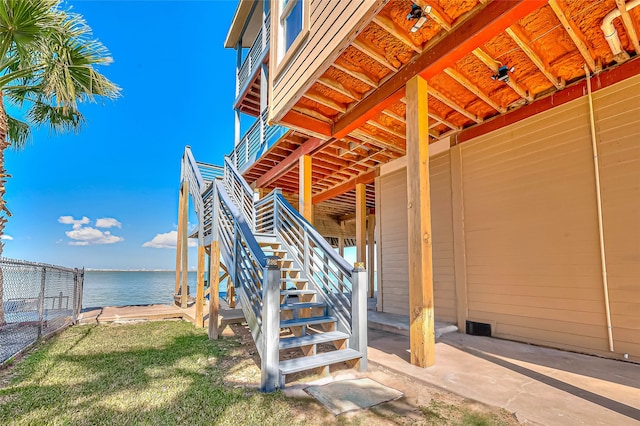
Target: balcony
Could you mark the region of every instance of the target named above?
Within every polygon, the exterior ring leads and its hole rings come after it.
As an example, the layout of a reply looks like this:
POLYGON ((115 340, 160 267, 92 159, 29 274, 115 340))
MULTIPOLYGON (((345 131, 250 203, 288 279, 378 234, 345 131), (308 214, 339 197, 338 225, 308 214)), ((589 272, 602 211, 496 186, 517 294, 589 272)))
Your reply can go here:
POLYGON ((242 173, 258 159, 277 141, 289 130, 285 127, 277 125, 272 126, 268 126, 266 122, 267 116, 267 110, 265 110, 248 130, 235 147, 233 151, 229 156, 232 164, 242 173))
POLYGON ((253 43, 246 56, 241 66, 237 69, 236 82, 236 95, 235 108, 246 114, 258 117, 260 114, 260 107, 261 65, 266 63, 268 60, 270 29, 270 17, 267 15, 260 28, 253 43))

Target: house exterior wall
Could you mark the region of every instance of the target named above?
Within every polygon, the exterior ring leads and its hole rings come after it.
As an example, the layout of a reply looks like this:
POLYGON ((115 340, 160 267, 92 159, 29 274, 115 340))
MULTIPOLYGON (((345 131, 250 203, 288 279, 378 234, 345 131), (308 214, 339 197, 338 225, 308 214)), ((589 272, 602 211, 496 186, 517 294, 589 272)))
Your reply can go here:
POLYGON ((304 39, 295 49, 285 63, 278 63, 276 56, 277 48, 277 32, 278 19, 276 9, 272 5, 271 22, 271 30, 270 87, 270 119, 277 122, 293 105, 314 79, 318 77, 327 69, 329 65, 356 35, 356 30, 361 28, 375 15, 374 11, 385 2, 378 0, 305 0, 309 8, 309 31, 304 39))
MULTIPOLYGON (((445 196, 448 155, 436 156, 431 160, 434 263, 435 315, 455 319, 456 308, 465 312, 468 320, 492 324, 493 336, 616 358, 628 355, 631 360, 640 362, 640 143, 640 76, 636 76, 594 94, 595 123, 599 153, 604 228, 614 352, 609 352, 600 250, 595 177, 590 131, 588 99, 584 97, 461 144, 461 188, 452 188, 462 193, 464 224, 452 224, 464 230, 464 249, 467 306, 455 306, 455 286, 444 295, 438 286, 449 281, 453 270, 448 264, 452 231, 446 216, 452 217, 451 196, 445 196)), ((400 241, 389 242, 397 235, 406 235, 406 225, 387 216, 406 217, 406 187, 400 171, 380 178, 381 242, 383 311, 408 314, 406 247, 399 249, 400 241)))

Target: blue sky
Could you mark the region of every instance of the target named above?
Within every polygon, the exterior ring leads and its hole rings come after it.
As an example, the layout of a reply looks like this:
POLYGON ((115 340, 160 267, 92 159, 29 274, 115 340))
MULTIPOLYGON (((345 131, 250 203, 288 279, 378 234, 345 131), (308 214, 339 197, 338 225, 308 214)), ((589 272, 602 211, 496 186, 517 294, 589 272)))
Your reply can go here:
MULTIPOLYGON (((158 241, 170 242, 171 236, 160 236, 176 230, 180 161, 185 145, 190 145, 197 159, 220 164, 233 147, 233 113, 235 52, 222 47, 237 1, 71 1, 67 2, 75 12, 82 14, 93 29, 94 35, 109 48, 115 62, 100 70, 122 88, 122 97, 115 101, 83 105, 82 111, 88 121, 79 134, 53 136, 45 128, 34 132, 32 141, 23 151, 7 151, 6 167, 12 178, 8 180, 6 199, 13 216, 7 225, 4 256, 12 258, 76 267, 134 269, 175 269, 175 248, 154 248, 158 241)), ((189 266, 195 266, 195 250, 191 248, 189 266)))

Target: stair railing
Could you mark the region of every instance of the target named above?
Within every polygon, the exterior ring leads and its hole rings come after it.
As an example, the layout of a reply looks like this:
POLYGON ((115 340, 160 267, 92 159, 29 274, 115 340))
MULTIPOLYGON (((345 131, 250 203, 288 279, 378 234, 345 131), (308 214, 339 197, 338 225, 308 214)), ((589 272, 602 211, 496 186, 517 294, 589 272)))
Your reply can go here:
POLYGON ((254 206, 254 192, 237 170, 228 157, 225 157, 224 176, 224 180, 226 188, 233 202, 237 205, 247 222, 249 229, 254 230, 255 217, 254 206))

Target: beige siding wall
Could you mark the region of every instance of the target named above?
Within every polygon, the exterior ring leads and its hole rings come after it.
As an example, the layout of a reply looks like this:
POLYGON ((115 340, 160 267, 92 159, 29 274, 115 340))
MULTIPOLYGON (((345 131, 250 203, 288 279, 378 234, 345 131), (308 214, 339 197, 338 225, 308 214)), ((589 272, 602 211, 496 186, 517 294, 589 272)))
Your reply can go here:
MULTIPOLYGON (((602 281, 596 200, 595 178, 590 135, 588 101, 583 98, 462 144, 462 157, 468 302, 468 319, 492 324, 496 336, 579 351, 607 355, 608 347, 604 295, 602 281)), ((596 93, 595 102, 598 139, 601 152, 602 189, 614 338, 617 352, 640 356, 640 151, 638 143, 640 131, 640 76, 596 93)))
MULTIPOLYGON (((299 47, 292 58, 276 73, 277 65, 271 56, 274 67, 271 72, 272 96, 270 100, 271 116, 278 120, 291 108, 292 102, 298 98, 298 93, 305 89, 315 73, 322 72, 326 69, 328 61, 334 59, 341 49, 348 45, 348 40, 356 27, 361 26, 366 17, 371 16, 370 11, 376 9, 381 2, 377 0, 310 0, 310 23, 308 36, 299 47)), ((275 31, 275 15, 272 19, 272 35, 275 31)))
POLYGON ((603 198, 603 214, 613 333, 616 352, 633 354, 640 358, 640 75, 603 92, 595 92, 594 97, 599 144, 599 151, 601 182, 603 198))
MULTIPOLYGON (((381 242, 378 249, 381 250, 382 272, 381 276, 383 292, 383 311, 408 315, 409 306, 408 285, 408 259, 407 200, 406 167, 380 178, 380 212, 381 242)), ((456 320, 454 264, 449 155, 448 152, 430 158, 432 221, 434 280, 434 309, 436 320, 451 322, 456 320)))

